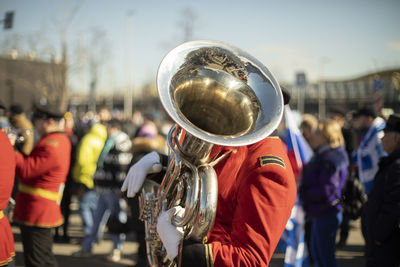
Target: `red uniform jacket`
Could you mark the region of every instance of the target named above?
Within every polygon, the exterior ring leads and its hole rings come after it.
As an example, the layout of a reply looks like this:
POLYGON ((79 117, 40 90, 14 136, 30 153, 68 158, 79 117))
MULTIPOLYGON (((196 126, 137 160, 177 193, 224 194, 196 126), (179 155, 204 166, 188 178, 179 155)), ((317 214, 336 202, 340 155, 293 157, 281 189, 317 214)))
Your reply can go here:
POLYGON ((196 244, 184 243, 181 261, 183 266, 267 266, 289 218, 296 199, 296 184, 292 169, 282 141, 276 137, 269 137, 257 143, 242 147, 223 147, 214 146, 211 157, 217 153, 221 154, 228 150, 233 150, 228 158, 220 162, 214 167, 218 177, 218 200, 216 217, 213 230, 209 233, 207 244, 196 244))
POLYGON ((14 212, 14 220, 25 225, 47 228, 59 226, 64 222, 61 213, 59 204, 61 200, 64 184, 69 170, 71 147, 70 141, 66 135, 58 132, 54 132, 49 134, 40 140, 28 157, 24 157, 21 153, 16 153, 16 163, 17 165, 16 174, 19 179, 19 190, 16 199, 16 204, 14 212))
POLYGON ((0 130, 0 266, 6 265, 11 261, 13 256, 15 256, 14 240, 11 227, 9 222, 3 211, 7 206, 12 193, 13 183, 14 185, 15 169, 15 160, 13 156, 14 151, 9 140, 7 136, 4 132, 0 130))

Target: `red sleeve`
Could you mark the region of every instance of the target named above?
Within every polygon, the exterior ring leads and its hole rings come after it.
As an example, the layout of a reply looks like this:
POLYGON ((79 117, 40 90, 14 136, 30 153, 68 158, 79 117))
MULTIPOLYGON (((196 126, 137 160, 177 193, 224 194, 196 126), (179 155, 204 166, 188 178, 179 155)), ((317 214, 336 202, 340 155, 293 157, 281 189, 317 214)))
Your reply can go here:
POLYGON ((7 136, 4 132, 0 130, 0 210, 1 210, 6 208, 10 198, 14 182, 15 170, 15 162, 14 158, 9 155, 13 155, 14 151, 12 146, 7 136))
POLYGON ((292 186, 288 184, 282 176, 277 173, 258 170, 249 175, 253 179, 248 179, 248 183, 243 183, 238 198, 238 205, 235 211, 231 235, 232 241, 229 245, 216 242, 211 243, 214 259, 215 266, 267 266, 271 258, 277 244, 283 232, 288 219, 289 219, 294 202, 296 193, 292 186))
POLYGON ((244 163, 242 168, 238 175, 237 202, 233 217, 231 235, 231 242, 227 243, 215 242, 211 243, 214 261, 214 266, 268 266, 270 260, 283 232, 290 215, 296 199, 296 184, 289 160, 282 146, 272 141, 273 146, 267 146, 261 145, 248 154, 253 156, 244 163), (273 158, 268 163, 263 166, 260 165, 260 158, 268 154, 273 158), (275 159, 279 159, 278 163, 283 163, 282 165, 276 164, 275 159))
POLYGON ((46 173, 54 167, 55 163, 58 159, 55 155, 56 154, 55 150, 55 146, 51 144, 42 143, 37 145, 34 149, 29 156, 25 157, 20 153, 16 153, 16 165, 17 163, 16 173, 17 177, 21 180, 29 180, 30 178, 34 178, 41 175, 46 173))

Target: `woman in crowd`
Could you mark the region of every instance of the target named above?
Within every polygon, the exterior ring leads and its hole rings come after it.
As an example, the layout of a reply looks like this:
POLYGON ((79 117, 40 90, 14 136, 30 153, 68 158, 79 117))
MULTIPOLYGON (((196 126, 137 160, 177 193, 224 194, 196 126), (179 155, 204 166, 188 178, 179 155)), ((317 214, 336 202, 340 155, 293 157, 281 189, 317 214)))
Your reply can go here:
POLYGON ((302 184, 300 188, 300 198, 302 199, 307 218, 312 220, 311 239, 311 254, 316 266, 337 266, 335 255, 335 247, 336 233, 342 221, 342 207, 340 203, 341 193, 347 173, 348 159, 344 146, 343 138, 339 124, 333 120, 326 120, 320 122, 310 141, 310 143, 315 152, 314 156, 308 164, 304 167, 302 175, 302 184))

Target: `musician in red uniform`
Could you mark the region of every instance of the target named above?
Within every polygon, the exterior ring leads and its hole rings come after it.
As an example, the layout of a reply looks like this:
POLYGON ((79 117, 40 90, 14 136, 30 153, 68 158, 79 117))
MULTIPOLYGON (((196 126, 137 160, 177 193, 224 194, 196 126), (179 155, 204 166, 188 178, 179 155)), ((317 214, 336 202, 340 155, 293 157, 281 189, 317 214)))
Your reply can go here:
POLYGON ((0 129, 0 266, 6 266, 12 261, 15 254, 14 244, 14 240, 10 224, 7 217, 4 213, 12 193, 13 183, 14 185, 15 169, 15 160, 13 156, 14 151, 9 139, 5 133, 0 129))
MULTIPOLYGON (((185 239, 182 246, 183 231, 171 223, 172 214, 179 214, 184 208, 176 207, 162 213, 158 219, 157 231, 167 251, 167 255, 170 260, 175 259, 181 266, 268 266, 273 253, 289 218, 296 199, 296 184, 292 169, 283 144, 279 137, 270 136, 254 144, 240 147, 232 147, 214 146, 209 157, 214 158, 225 154, 229 155, 214 166, 218 179, 218 202, 214 227, 202 244, 185 239), (182 248, 179 254, 179 247, 182 248)), ((144 179, 143 174, 160 171, 160 161, 166 162, 157 153, 153 152, 144 157, 131 168, 138 171, 129 172, 122 190, 127 192, 128 197, 134 196, 140 188, 144 179)))
POLYGON ((214 167, 218 177, 218 187, 219 191, 217 211, 214 227, 207 237, 208 241, 203 244, 184 241, 181 261, 183 266, 238 266, 268 266, 270 260, 277 244, 283 232, 295 201, 296 191, 296 186, 290 163, 286 155, 284 147, 280 139, 276 137, 269 137, 255 144, 237 148, 229 147, 215 147, 211 153, 224 153, 231 150, 229 158, 214 167))
POLYGON ((41 138, 29 156, 25 157, 20 153, 15 153, 16 165, 16 174, 19 179, 18 193, 16 199, 16 205, 14 211, 14 221, 20 224, 22 241, 24 250, 25 266, 57 266, 56 260, 52 252, 53 236, 52 238, 52 228, 59 226, 64 222, 60 210, 60 202, 69 167, 71 149, 71 145, 69 139, 63 132, 61 120, 65 113, 56 106, 50 104, 42 105, 38 104, 35 108, 34 117, 34 123, 37 131, 41 138))

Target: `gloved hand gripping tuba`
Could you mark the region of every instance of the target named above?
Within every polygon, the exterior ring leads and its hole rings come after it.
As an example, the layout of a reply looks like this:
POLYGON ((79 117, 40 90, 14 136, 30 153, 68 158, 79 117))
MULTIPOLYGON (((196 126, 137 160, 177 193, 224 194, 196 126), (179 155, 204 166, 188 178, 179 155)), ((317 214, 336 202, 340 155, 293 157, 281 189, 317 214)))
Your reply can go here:
POLYGON ((218 189, 217 177, 213 167, 214 162, 210 162, 209 155, 213 145, 234 146, 243 146, 257 142, 271 134, 279 125, 283 112, 283 102, 282 93, 278 83, 266 67, 253 57, 239 49, 217 41, 195 41, 182 44, 168 53, 159 66, 157 77, 158 92, 162 103, 167 112, 176 123, 169 132, 167 142, 170 150, 168 167, 161 185, 147 178, 140 196, 140 218, 145 221, 146 240, 148 259, 151 266, 171 265, 156 230, 157 219, 161 211, 179 205, 186 209, 183 219, 173 218, 173 223, 184 228, 184 237, 202 241, 213 227, 217 207, 218 189))

